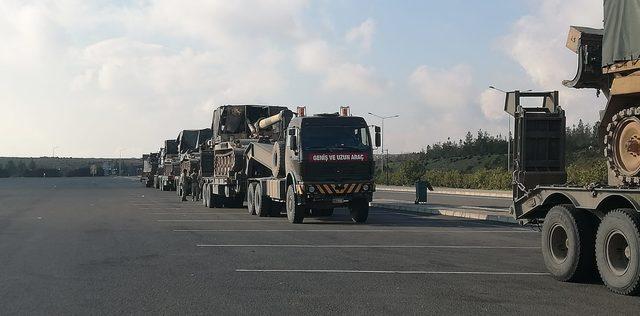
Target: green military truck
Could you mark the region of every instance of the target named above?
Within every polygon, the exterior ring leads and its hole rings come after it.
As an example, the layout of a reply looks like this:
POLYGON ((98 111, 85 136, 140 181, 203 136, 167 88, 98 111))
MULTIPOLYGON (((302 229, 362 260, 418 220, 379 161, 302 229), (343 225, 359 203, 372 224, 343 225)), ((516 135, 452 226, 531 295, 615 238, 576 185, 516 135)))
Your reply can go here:
POLYGON ((604 29, 571 26, 566 47, 578 54, 578 70, 574 79, 562 82, 566 87, 595 89, 607 97, 607 105, 600 113, 599 136, 604 148, 603 153, 609 167, 607 183, 596 183, 583 187, 566 185, 564 151, 565 113, 558 105, 558 92, 535 93, 514 91, 507 94, 505 110, 516 118, 516 123, 513 189, 514 193, 513 214, 523 222, 542 222, 542 253, 547 270, 557 279, 563 281, 574 281, 599 275, 606 286, 615 293, 633 295, 640 294, 640 0, 604 0, 604 29), (534 97, 542 99, 542 107, 524 108, 520 99, 534 97))
MULTIPOLYGON (((308 116, 304 107, 299 107, 295 114, 285 107, 267 106, 222 106, 214 111, 212 149, 214 153, 214 175, 206 178, 203 190, 204 204, 210 207, 223 206, 239 206, 246 200, 249 213, 261 216, 277 215, 286 210, 288 221, 301 224, 306 216, 332 216, 334 207, 348 207, 353 221, 364 222, 368 219, 369 206, 375 187, 373 180, 374 171, 373 150, 369 128, 363 118, 351 116, 347 107, 342 107, 339 113, 308 116)), ((375 129, 375 147, 380 143, 379 129, 375 129)))

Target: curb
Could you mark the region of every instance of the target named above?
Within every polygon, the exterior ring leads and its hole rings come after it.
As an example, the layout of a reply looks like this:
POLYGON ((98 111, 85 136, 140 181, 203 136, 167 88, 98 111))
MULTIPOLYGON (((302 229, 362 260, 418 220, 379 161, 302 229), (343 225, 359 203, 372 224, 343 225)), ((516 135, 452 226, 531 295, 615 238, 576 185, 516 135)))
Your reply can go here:
MULTIPOLYGON (((500 191, 488 191, 478 190, 458 189, 438 188, 434 188, 434 191, 430 191, 430 192, 438 194, 460 195, 469 196, 494 197, 499 198, 512 198, 512 193, 508 192, 500 191)), ((376 191, 408 192, 415 193, 415 188, 411 187, 394 187, 376 186, 376 191)))
POLYGON ((488 221, 517 224, 518 222, 513 216, 484 212, 444 208, 436 208, 425 205, 419 205, 398 203, 371 202, 369 206, 416 214, 425 214, 440 215, 488 221))

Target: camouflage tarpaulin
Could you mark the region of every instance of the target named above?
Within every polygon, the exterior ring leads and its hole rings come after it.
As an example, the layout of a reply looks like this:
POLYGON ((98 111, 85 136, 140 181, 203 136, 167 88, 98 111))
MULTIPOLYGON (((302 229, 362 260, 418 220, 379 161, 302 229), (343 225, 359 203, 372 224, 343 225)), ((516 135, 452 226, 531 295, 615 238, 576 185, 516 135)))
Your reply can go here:
POLYGON ((605 30, 602 51, 602 65, 607 66, 617 62, 638 59, 640 58, 640 0, 604 0, 604 20, 605 30))

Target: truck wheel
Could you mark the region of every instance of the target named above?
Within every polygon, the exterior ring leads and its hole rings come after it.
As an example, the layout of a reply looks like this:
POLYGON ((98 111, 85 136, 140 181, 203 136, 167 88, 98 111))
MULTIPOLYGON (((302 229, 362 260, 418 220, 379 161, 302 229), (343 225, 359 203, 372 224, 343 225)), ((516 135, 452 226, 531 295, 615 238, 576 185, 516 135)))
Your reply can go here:
POLYGON ((203 206, 208 207, 207 201, 208 202, 207 196, 208 192, 208 187, 205 183, 202 187, 202 202, 203 206))
POLYGON ((595 251, 596 255, 598 269, 604 283, 610 290, 616 293, 626 295, 636 295, 640 293, 640 216, 634 209, 617 209, 607 214, 603 219, 599 226, 597 234, 595 251))
POLYGON ((256 183, 249 183, 247 190, 247 204, 248 212, 251 216, 256 214, 256 210, 254 201, 255 195, 255 189, 256 183))
POLYGON ((262 194, 262 185, 258 182, 255 187, 254 197, 255 209, 256 214, 261 217, 265 217, 270 215, 271 202, 270 198, 262 194))
POLYGON ((547 269, 554 278, 560 281, 574 281, 586 279, 593 277, 595 268, 594 248, 596 220, 587 212, 578 210, 571 204, 553 206, 546 216, 543 225, 541 247, 545 265, 547 269))
POLYGON ((274 144, 272 160, 272 165, 271 169, 274 177, 283 177, 285 169, 284 165, 285 163, 285 146, 283 142, 275 142, 274 144))
POLYGON ((365 199, 358 199, 351 201, 349 207, 352 220, 357 223, 363 223, 367 221, 369 210, 369 202, 365 199))
POLYGON ((287 189, 286 200, 286 207, 287 217, 290 223, 302 223, 304 218, 304 213, 305 209, 302 205, 297 205, 295 193, 293 185, 289 185, 287 189))

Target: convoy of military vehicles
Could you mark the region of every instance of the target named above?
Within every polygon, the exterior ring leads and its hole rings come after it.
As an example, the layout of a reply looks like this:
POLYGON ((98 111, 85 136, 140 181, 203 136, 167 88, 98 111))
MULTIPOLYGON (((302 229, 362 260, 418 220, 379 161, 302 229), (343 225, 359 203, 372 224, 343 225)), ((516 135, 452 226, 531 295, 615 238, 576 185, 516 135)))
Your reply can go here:
POLYGON ((211 128, 181 131, 176 140, 166 140, 158 153, 143 156, 145 166, 152 166, 143 175, 149 186, 164 190, 176 190, 181 196, 180 174, 186 170, 187 174, 198 173, 200 180, 203 205, 210 208, 220 207, 237 208, 246 207, 249 214, 261 216, 279 216, 284 210, 290 223, 301 223, 306 216, 331 216, 335 207, 347 207, 354 222, 363 223, 368 219, 369 207, 375 188, 373 181, 374 173, 373 149, 380 143, 379 129, 375 129, 373 144, 368 125, 362 117, 352 116, 348 107, 341 107, 339 113, 306 116, 306 107, 298 107, 295 113, 286 107, 259 105, 225 105, 214 110, 211 128))
MULTIPOLYGON (((608 99, 607 105, 600 113, 599 134, 609 169, 608 183, 597 183, 584 187, 568 185, 565 167, 565 112, 559 105, 559 92, 529 92, 513 91, 506 94, 505 111, 515 118, 513 169, 513 203, 510 212, 523 224, 542 224, 542 254, 549 273, 560 281, 572 281, 592 278, 598 273, 607 287, 616 294, 635 295, 640 291, 640 0, 604 0, 604 29, 571 26, 566 46, 578 55, 578 70, 574 79, 562 82, 567 88, 594 88, 608 99), (541 107, 525 107, 521 101, 527 98, 539 98, 541 107)), ((211 129, 184 130, 176 140, 167 140, 159 152, 145 155, 143 178, 147 185, 164 190, 176 190, 181 170, 196 170, 202 178, 203 205, 210 207, 247 207, 249 214, 271 216, 286 212, 289 222, 301 223, 306 216, 331 216, 335 207, 348 207, 353 221, 365 223, 375 188, 373 150, 381 141, 377 127, 372 145, 369 129, 364 119, 350 115, 348 108, 341 108, 339 113, 307 116, 303 106, 294 112, 284 106, 226 105, 215 109, 211 129)))

